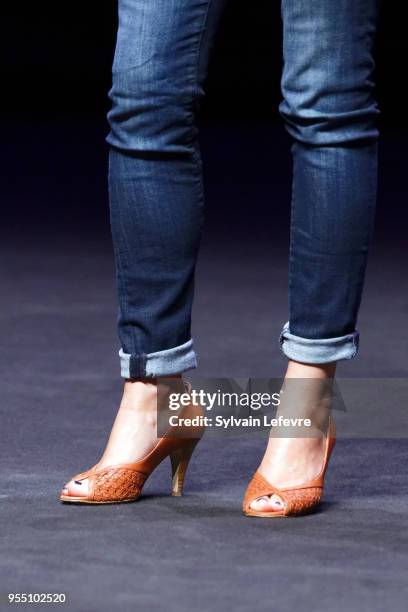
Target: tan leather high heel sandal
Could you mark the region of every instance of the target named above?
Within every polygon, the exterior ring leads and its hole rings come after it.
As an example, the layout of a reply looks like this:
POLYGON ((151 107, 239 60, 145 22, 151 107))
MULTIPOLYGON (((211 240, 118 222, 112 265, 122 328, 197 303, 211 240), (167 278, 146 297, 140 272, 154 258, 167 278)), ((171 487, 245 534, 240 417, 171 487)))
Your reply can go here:
POLYGON ((334 447, 336 439, 334 423, 330 417, 327 434, 325 454, 322 468, 320 473, 313 480, 301 485, 280 489, 275 487, 264 478, 259 471, 256 472, 248 486, 243 501, 243 511, 246 516, 251 516, 268 518, 285 517, 306 514, 312 511, 319 503, 322 497, 324 485, 324 479, 330 457, 334 447), (275 493, 282 499, 284 506, 282 510, 276 510, 258 511, 251 508, 252 502, 261 497, 274 495, 275 493))
MULTIPOLYGON (((194 427, 195 437, 173 437, 167 435, 160 439, 152 450, 142 459, 134 463, 112 465, 101 468, 96 465, 88 470, 76 475, 71 479, 78 481, 88 479, 88 494, 84 496, 77 496, 61 493, 60 500, 64 502, 87 504, 106 504, 136 501, 139 497, 146 481, 153 471, 166 457, 170 457, 172 470, 172 496, 182 496, 187 468, 193 452, 204 431, 203 427, 194 427)), ((201 406, 194 406, 194 411, 188 417, 201 416, 203 412, 201 406)))

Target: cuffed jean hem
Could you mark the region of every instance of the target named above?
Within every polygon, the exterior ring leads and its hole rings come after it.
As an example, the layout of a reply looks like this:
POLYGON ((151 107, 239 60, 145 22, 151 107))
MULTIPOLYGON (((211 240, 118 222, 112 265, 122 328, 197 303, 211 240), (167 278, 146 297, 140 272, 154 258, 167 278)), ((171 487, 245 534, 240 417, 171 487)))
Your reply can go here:
POLYGON ((169 349, 148 354, 126 354, 121 348, 119 352, 121 368, 121 376, 127 379, 172 376, 197 367, 197 361, 195 352, 193 349, 193 340, 191 339, 182 345, 169 349))
POLYGON ((359 339, 359 332, 357 331, 340 337, 323 339, 308 339, 293 335, 289 330, 289 321, 283 327, 280 337, 280 344, 282 352, 290 359, 303 363, 318 364, 328 363, 341 360, 354 358, 358 351, 359 339))

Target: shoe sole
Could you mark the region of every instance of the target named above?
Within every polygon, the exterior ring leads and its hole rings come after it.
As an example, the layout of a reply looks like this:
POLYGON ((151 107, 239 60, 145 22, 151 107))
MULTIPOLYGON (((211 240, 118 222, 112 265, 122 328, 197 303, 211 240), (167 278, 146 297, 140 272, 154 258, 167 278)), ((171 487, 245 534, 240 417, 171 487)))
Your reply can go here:
POLYGON ((79 504, 88 504, 93 505, 126 503, 138 501, 139 497, 134 498, 130 499, 121 500, 105 501, 99 501, 87 500, 80 497, 66 496, 60 496, 60 501, 64 503, 79 504))
POLYGON ((289 515, 284 514, 279 512, 263 512, 265 513, 253 511, 255 512, 244 512, 244 515, 248 517, 272 518, 289 518, 289 515))

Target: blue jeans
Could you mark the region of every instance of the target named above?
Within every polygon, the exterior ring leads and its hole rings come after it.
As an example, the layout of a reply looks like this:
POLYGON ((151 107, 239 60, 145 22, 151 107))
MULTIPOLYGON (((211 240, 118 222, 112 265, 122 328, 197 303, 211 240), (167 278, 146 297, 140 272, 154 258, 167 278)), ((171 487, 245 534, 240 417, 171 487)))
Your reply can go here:
MULTIPOLYGON (((119 0, 119 28, 113 68, 112 107, 108 115, 110 154, 109 182, 111 223, 116 264, 119 301, 118 321, 122 377, 128 378, 172 375, 197 366, 190 329, 195 266, 203 219, 203 188, 196 119, 214 36, 226 0, 119 0)), ((282 0, 284 43, 281 114, 293 141, 293 175, 289 291, 290 313, 279 340, 285 356, 304 363, 325 363, 354 357, 359 346, 356 322, 363 286, 367 254, 375 212, 377 173, 378 110, 373 91, 373 44, 377 21, 379 0, 282 0)))

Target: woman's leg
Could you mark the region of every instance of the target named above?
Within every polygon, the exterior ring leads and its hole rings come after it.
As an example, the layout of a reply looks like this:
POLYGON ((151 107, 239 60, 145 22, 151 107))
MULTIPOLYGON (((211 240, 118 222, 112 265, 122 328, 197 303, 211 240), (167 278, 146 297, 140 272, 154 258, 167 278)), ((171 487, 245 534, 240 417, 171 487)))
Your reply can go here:
MULTIPOLYGON (((113 82, 111 92, 112 108, 108 116, 111 129, 107 139, 110 145, 109 184, 111 223, 117 275, 121 372, 125 382, 122 402, 100 466, 137 461, 156 444, 157 391, 154 377, 176 376, 197 365, 190 332, 190 321, 193 293, 194 272, 203 216, 203 193, 196 118, 199 103, 202 96, 209 55, 224 0, 119 0, 119 27, 113 69, 113 82)), ((70 481, 69 492, 73 495, 87 495, 87 481, 77 484, 70 481)))
MULTIPOLYGON (((368 247, 373 227, 377 180, 377 108, 374 96, 373 71, 373 50, 378 12, 378 0, 282 0, 282 11, 284 30, 284 68, 282 82, 283 100, 280 110, 293 141, 293 179, 289 285, 290 317, 282 332, 281 348, 289 360, 287 378, 316 378, 316 389, 322 388, 318 379, 334 376, 336 361, 353 358, 358 348, 357 317, 363 285, 368 247)), ((260 470, 267 479, 278 487, 300 484, 310 479, 321 467, 323 442, 321 434, 310 438, 298 439, 271 437, 260 470)), ((280 508, 280 501, 277 497, 254 502, 255 509, 280 508)), ((311 414, 311 403, 304 394, 304 412, 311 414)))
POLYGON ((203 189, 196 117, 199 103, 203 95, 203 84, 207 68, 208 58, 223 0, 119 0, 119 29, 113 69, 113 85, 110 93, 112 108, 108 116, 111 128, 107 140, 111 147, 109 177, 111 224, 116 264, 119 305, 118 327, 121 346, 121 365, 123 378, 131 378, 173 375, 197 366, 190 330, 194 272, 203 218, 203 189))

